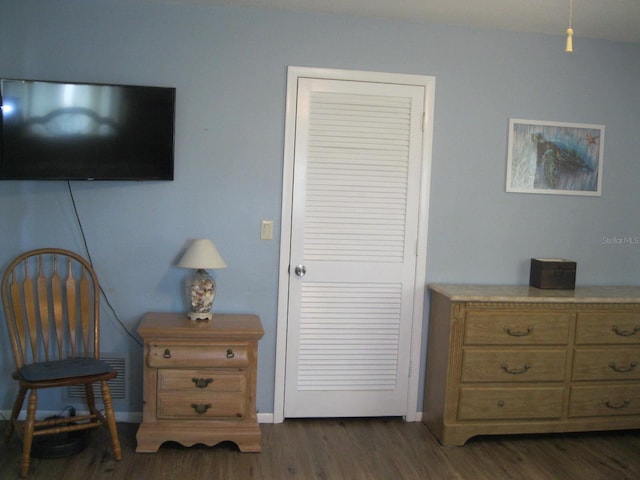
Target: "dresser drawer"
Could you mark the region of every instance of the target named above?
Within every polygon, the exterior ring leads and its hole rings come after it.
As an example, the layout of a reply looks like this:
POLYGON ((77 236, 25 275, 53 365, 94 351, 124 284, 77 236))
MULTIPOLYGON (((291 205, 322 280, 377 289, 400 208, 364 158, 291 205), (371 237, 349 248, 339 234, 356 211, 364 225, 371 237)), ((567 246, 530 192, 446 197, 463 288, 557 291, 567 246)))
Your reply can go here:
POLYGON ((159 393, 157 401, 157 416, 161 419, 204 419, 227 418, 237 420, 243 418, 246 410, 246 396, 242 393, 223 392, 211 393, 193 392, 195 393, 159 393))
POLYGON ((573 386, 571 389, 571 395, 569 415, 571 417, 609 416, 618 415, 640 415, 640 385, 618 385, 584 386, 573 386))
POLYGON ((574 358, 573 375, 572 377, 574 381, 594 380, 636 380, 640 379, 640 348, 630 349, 611 348, 609 349, 582 349, 576 350, 574 358))
POLYGON ((589 312, 579 313, 576 328, 576 344, 640 344, 640 311, 636 312, 589 312))
POLYGON ((460 391, 460 399, 458 415, 458 420, 499 420, 522 419, 539 419, 543 418, 552 419, 558 418, 562 415, 563 395, 563 387, 528 388, 522 387, 500 388, 481 388, 463 387, 460 391))
POLYGON ((167 391, 224 391, 232 392, 239 391, 244 391, 246 384, 246 374, 242 371, 231 373, 207 370, 182 370, 160 369, 158 372, 158 389, 160 392, 167 391))
POLYGON ((491 350, 467 348, 463 350, 463 360, 461 382, 504 382, 563 381, 565 376, 565 367, 567 354, 565 349, 522 349, 518 350, 500 349, 491 350))
POLYGON ((464 344, 469 345, 565 345, 568 341, 570 323, 575 316, 570 313, 528 312, 524 311, 496 310, 486 309, 488 310, 468 310, 466 317, 464 344))
POLYGON ((159 368, 176 367, 190 367, 194 368, 203 367, 246 367, 248 364, 247 345, 243 344, 186 345, 166 344, 152 344, 149 348, 147 363, 149 367, 159 368))

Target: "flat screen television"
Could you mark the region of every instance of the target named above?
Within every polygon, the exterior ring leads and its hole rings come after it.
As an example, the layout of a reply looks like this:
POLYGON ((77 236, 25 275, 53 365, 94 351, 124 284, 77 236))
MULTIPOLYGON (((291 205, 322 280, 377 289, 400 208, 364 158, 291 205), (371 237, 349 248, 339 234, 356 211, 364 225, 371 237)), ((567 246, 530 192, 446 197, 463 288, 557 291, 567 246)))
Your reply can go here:
POLYGON ((2 116, 0 126, 0 179, 7 180, 174 180, 174 144, 175 88, 163 87, 77 83, 8 79, 0 79, 0 93, 2 116))

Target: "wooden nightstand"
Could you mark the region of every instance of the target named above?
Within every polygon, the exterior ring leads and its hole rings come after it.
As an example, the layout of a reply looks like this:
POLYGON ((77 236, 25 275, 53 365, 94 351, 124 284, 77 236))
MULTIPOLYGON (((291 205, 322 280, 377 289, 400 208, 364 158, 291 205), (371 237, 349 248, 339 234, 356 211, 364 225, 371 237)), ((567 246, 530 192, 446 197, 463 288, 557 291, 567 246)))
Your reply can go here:
POLYGON ((193 321, 179 313, 146 313, 137 331, 144 341, 143 420, 137 432, 137 452, 154 453, 165 441, 174 441, 189 446, 199 443, 211 446, 224 441, 234 442, 242 452, 259 452, 261 448, 261 436, 256 413, 256 386, 258 341, 264 333, 259 317, 255 315, 217 314, 210 321, 193 321))

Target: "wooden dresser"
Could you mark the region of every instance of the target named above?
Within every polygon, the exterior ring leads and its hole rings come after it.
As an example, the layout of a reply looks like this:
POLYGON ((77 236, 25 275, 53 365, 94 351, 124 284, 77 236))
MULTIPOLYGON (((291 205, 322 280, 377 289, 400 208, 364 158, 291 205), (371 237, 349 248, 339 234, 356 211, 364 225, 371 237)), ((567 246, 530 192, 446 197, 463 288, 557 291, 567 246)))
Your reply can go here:
POLYGON ((526 286, 430 285, 431 299, 423 420, 443 445, 461 445, 474 435, 493 434, 559 432, 640 428, 640 287, 578 287, 574 290, 544 290, 526 286))
POLYGON ((257 452, 261 450, 261 436, 256 413, 256 381, 258 341, 264 334, 259 317, 254 315, 216 314, 210 321, 191 321, 182 313, 146 313, 137 331, 144 341, 143 420, 137 432, 137 452, 156 452, 163 442, 174 441, 189 446, 199 443, 211 446, 223 441, 233 441, 242 452, 257 452))

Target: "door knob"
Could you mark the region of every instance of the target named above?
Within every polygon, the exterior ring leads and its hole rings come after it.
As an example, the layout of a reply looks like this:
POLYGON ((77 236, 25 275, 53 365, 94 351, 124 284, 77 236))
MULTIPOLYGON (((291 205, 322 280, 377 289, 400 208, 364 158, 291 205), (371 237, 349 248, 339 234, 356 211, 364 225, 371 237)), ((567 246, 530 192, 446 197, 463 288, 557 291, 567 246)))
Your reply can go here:
POLYGON ((299 277, 303 277, 306 273, 306 267, 303 265, 299 265, 297 266, 296 266, 294 271, 297 276, 299 277))

